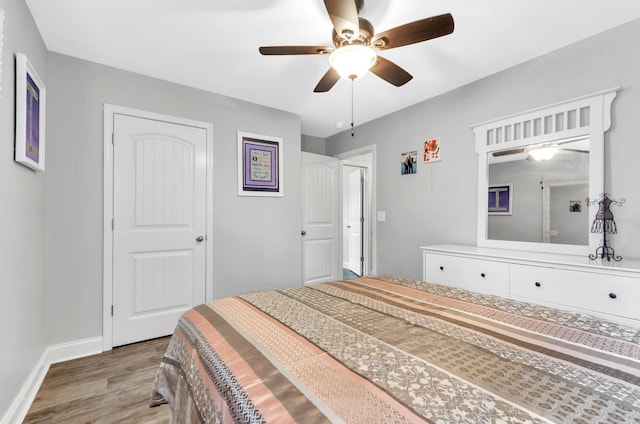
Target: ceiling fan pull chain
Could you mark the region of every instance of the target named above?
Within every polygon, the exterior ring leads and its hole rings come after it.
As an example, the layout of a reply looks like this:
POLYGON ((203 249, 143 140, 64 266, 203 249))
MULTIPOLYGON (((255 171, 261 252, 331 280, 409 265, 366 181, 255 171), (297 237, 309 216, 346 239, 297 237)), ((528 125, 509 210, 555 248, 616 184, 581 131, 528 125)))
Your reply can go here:
POLYGON ((352 78, 351 81, 351 135, 353 138, 354 134, 354 82, 355 78, 352 78))

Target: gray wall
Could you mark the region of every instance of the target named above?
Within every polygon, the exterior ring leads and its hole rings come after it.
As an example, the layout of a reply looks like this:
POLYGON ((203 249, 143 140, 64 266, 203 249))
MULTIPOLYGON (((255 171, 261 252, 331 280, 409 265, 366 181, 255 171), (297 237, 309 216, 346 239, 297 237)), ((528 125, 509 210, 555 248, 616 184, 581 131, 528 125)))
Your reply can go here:
POLYGON ((326 144, 323 138, 305 135, 302 135, 301 144, 301 148, 303 152, 313 153, 317 154, 326 155, 326 144))
MULTIPOLYGON (((637 187, 640 176, 640 169, 637 165, 640 149, 638 142, 640 102, 640 57, 637 53, 640 34, 640 19, 554 52, 374 121, 358 126, 354 138, 348 130, 327 139, 327 154, 333 155, 371 144, 377 144, 377 209, 386 211, 386 222, 378 222, 378 272, 414 278, 422 278, 420 246, 443 243, 476 244, 477 184, 477 158, 471 125, 488 120, 617 86, 624 88, 614 103, 612 128, 605 138, 605 189, 614 196, 629 199, 623 207, 614 209, 619 233, 611 238, 616 252, 629 259, 640 259, 640 192, 637 187), (443 137, 443 161, 430 164, 419 164, 417 174, 401 176, 397 166, 401 152, 421 149, 425 138, 443 137)), ((411 90, 410 83, 398 90, 411 90)), ((594 198, 600 193, 589 193, 594 198)))
POLYGON ((579 184, 577 185, 550 187, 550 228, 551 232, 556 231, 556 235, 551 234, 550 239, 550 243, 569 244, 579 244, 584 245, 588 244, 588 233, 583 230, 591 227, 589 220, 588 209, 585 200, 589 194, 588 184, 579 184), (580 201, 580 208, 572 211, 570 207, 571 202, 580 201))
POLYGON ((4 42, 0 99, 0 191, 1 207, 0 240, 2 247, 0 258, 0 355, 0 420, 5 413, 47 345, 45 318, 45 216, 46 212, 45 185, 48 173, 37 173, 14 162, 14 104, 15 52, 25 53, 46 86, 48 82, 46 52, 42 39, 23 0, 0 0, 0 7, 5 11, 4 30, 4 42))
POLYGON ((300 118, 295 115, 57 54, 48 55, 49 67, 49 107, 47 189, 47 234, 46 253, 49 344, 100 336, 102 332, 102 247, 103 103, 118 105, 213 123, 214 153, 213 161, 214 183, 213 213, 214 227, 210 233, 209 254, 213 255, 213 275, 208 277, 216 297, 301 284, 301 247, 299 235, 301 222, 300 173, 300 118), (237 130, 282 137, 284 149, 284 198, 238 197, 237 192, 237 130))

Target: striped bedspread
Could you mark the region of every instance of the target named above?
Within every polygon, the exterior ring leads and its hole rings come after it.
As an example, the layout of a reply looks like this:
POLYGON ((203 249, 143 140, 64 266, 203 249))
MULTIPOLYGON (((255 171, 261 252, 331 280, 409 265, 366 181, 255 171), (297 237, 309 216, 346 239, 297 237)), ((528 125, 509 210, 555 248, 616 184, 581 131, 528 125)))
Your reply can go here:
POLYGON ((216 300, 189 310, 180 320, 158 372, 150 404, 170 403, 175 423, 342 423, 640 423, 640 329, 600 321, 587 316, 421 282, 379 276, 252 294, 216 300))

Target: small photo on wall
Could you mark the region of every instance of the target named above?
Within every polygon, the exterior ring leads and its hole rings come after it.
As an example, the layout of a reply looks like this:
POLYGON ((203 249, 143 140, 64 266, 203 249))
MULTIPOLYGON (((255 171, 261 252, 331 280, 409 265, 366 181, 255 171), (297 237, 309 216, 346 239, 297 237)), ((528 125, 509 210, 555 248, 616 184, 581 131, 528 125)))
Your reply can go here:
POLYGON ((441 141, 440 137, 429 139, 424 142, 423 149, 423 163, 429 163, 443 160, 442 159, 441 154, 441 141))
POLYGON ((409 152, 401 153, 401 175, 411 174, 415 174, 417 171, 417 151, 413 151, 409 152))
POLYGON ((578 200, 572 200, 568 202, 570 203, 569 211, 572 212, 581 212, 582 210, 582 201, 578 200))

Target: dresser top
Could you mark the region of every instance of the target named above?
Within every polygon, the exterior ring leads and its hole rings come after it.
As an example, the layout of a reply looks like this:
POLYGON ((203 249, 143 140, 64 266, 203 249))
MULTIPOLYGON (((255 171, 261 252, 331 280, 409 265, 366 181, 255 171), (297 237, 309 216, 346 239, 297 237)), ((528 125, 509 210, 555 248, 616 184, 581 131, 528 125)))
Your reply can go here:
POLYGON ((603 260, 599 259, 595 260, 590 260, 587 256, 548 253, 520 250, 481 247, 470 245, 445 245, 422 246, 421 249, 428 252, 453 254, 497 260, 502 260, 522 262, 531 262, 543 264, 554 264, 564 266, 570 266, 590 269, 594 271, 640 273, 640 261, 636 260, 628 260, 624 259, 620 262, 603 260))

